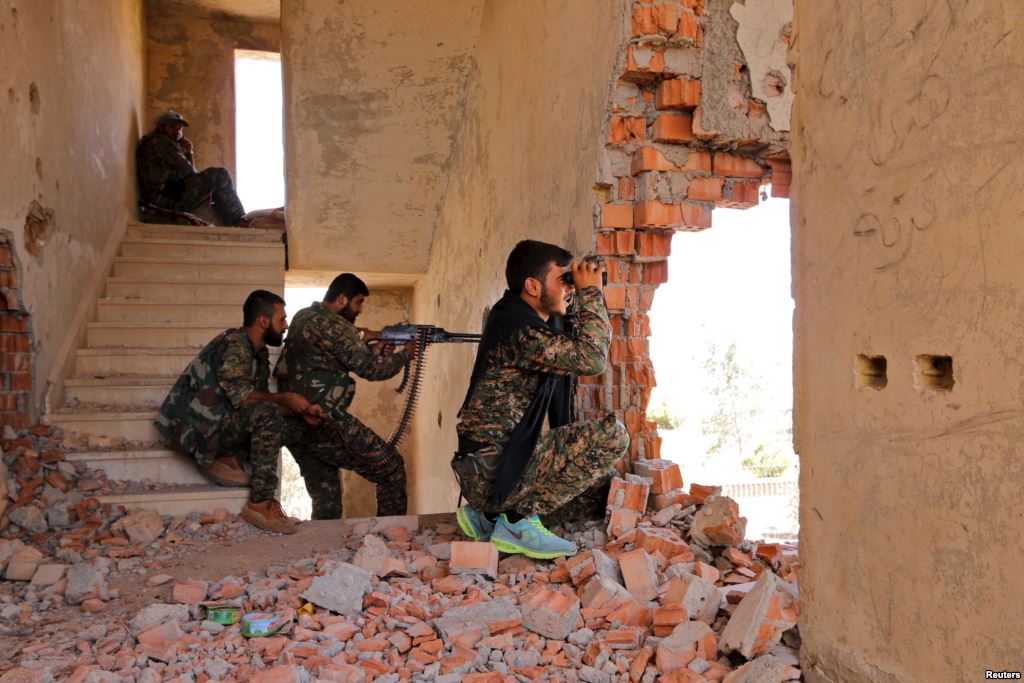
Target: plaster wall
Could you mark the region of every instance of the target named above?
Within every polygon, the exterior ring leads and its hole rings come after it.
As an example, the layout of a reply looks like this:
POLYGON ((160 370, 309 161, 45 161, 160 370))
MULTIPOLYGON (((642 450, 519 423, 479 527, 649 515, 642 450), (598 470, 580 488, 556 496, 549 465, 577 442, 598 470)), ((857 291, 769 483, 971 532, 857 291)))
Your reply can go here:
POLYGON ((959 681, 984 679, 986 670, 1019 670, 1024 643, 1024 617, 1015 603, 1024 590, 1024 558, 1017 552, 1024 513, 1024 438, 1022 361, 1024 357, 1021 210, 1017 197, 1024 107, 1024 6, 1014 0, 980 3, 910 0, 902 3, 797 1, 796 8, 797 93, 793 121, 793 283, 795 299, 795 446, 801 457, 801 623, 803 671, 809 681, 959 681), (950 391, 929 390, 914 361, 922 354, 951 356, 954 385, 950 391), (854 372, 857 354, 887 358, 887 385, 879 390, 855 386, 875 378, 854 372))
POLYGON ((179 111, 192 124, 184 133, 194 144, 195 161, 198 168, 223 166, 237 179, 235 160, 235 116, 234 49, 280 52, 280 30, 277 22, 258 22, 201 13, 166 12, 162 4, 150 1, 147 5, 146 32, 146 112, 143 133, 152 130, 155 117, 168 108, 179 111))
POLYGON ((127 221, 135 216, 134 148, 140 131, 144 73, 143 12, 141 0, 111 0, 107 2, 0 0, 0 87, 5 92, 0 101, 0 149, 5 150, 0 169, 0 228, 14 234, 22 299, 31 316, 34 359, 33 414, 38 416, 43 385, 78 306, 80 292, 92 275, 108 242, 123 232, 127 221), (35 255, 26 250, 25 217, 33 200, 54 213, 50 228, 34 246, 35 255))
MULTIPOLYGON (((503 2, 490 0, 484 6, 478 48, 466 88, 467 95, 427 273, 416 285, 413 301, 414 321, 439 325, 454 331, 479 332, 486 308, 499 298, 505 288, 504 265, 509 251, 520 239, 533 238, 561 244, 580 255, 593 249, 594 180, 605 137, 605 113, 613 67, 624 36, 625 5, 615 2, 600 3, 600 10, 589 0, 503 2)), ((453 510, 459 493, 448 463, 456 446, 456 416, 466 390, 476 347, 446 344, 431 348, 424 390, 416 415, 417 458, 410 466, 412 509, 421 513, 453 510)))
POLYGON ((425 272, 463 101, 466 96, 465 84, 479 32, 483 0, 409 0, 385 3, 374 0, 291 0, 282 5, 282 33, 286 118, 286 163, 290 267, 307 271, 352 271, 362 275, 391 274, 373 281, 407 285, 425 272))

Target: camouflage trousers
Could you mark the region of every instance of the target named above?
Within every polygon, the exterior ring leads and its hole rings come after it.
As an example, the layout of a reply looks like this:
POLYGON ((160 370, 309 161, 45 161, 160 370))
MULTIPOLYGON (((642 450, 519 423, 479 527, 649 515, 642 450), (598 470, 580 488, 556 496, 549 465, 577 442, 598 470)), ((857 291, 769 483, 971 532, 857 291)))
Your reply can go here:
POLYGON ((341 486, 339 468, 353 470, 377 486, 377 515, 405 515, 407 507, 405 466, 401 455, 392 448, 384 462, 370 466, 365 461, 380 449, 386 449, 386 443, 370 429, 348 414, 337 421, 338 429, 325 425, 311 426, 300 418, 283 416, 277 405, 268 402, 252 404, 230 413, 221 420, 221 449, 225 455, 234 455, 251 463, 250 499, 256 503, 275 498, 278 486, 278 457, 280 448, 287 447, 295 458, 313 502, 313 519, 335 519, 341 516, 341 486))
POLYGON ((492 504, 492 483, 477 475, 463 482, 463 494, 470 504, 489 514, 513 510, 525 516, 540 515, 548 525, 553 525, 585 518, 593 518, 603 514, 611 479, 617 462, 626 457, 629 439, 626 429, 611 413, 601 420, 581 421, 551 430, 541 437, 517 486, 497 507, 492 504))
POLYGON ((342 411, 333 413, 337 428, 318 428, 331 433, 332 439, 303 443, 289 448, 299 467, 312 502, 312 519, 339 519, 342 513, 342 489, 339 468, 353 471, 376 486, 377 516, 406 515, 407 508, 406 475, 403 457, 394 448, 388 448, 385 441, 355 417, 342 411), (367 461, 380 451, 389 454, 383 461, 370 465, 367 461))
POLYGON ((148 199, 158 207, 173 211, 190 212, 212 200, 215 208, 225 225, 234 225, 244 216, 245 212, 235 190, 231 176, 226 169, 219 167, 210 167, 181 181, 183 187, 180 197, 173 197, 162 193, 148 199))

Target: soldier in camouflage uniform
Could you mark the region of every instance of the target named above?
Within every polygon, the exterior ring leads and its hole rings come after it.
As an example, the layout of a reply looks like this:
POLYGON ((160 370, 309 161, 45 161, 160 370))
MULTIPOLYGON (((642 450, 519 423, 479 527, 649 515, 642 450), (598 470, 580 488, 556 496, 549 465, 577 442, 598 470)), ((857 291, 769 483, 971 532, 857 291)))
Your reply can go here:
POLYGON ((182 128, 190 125, 177 111, 167 110, 158 117, 155 129, 140 140, 136 152, 136 164, 141 202, 174 212, 190 212, 212 201, 225 226, 246 226, 245 212, 237 195, 229 171, 220 167, 207 168, 200 173, 194 165, 192 143, 182 135, 182 128))
POLYGON ((377 515, 404 515, 407 508, 405 467, 402 456, 369 428, 347 411, 355 394, 355 382, 350 372, 373 382, 394 377, 408 362, 412 347, 393 353, 382 353, 385 349, 371 350, 354 324, 369 292, 364 282, 348 272, 338 276, 330 285, 322 302, 315 303, 297 313, 291 325, 283 352, 274 370, 280 389, 296 392, 322 408, 335 425, 344 448, 337 463, 320 452, 319 445, 303 445, 290 449, 298 464, 313 504, 313 519, 337 519, 342 515, 341 488, 338 466, 354 471, 376 485, 377 515))
POLYGON ((547 558, 576 553, 576 546, 547 532, 539 518, 556 523, 603 508, 614 466, 625 456, 629 435, 612 413, 600 420, 573 422, 571 406, 573 387, 566 377, 600 375, 604 370, 612 332, 602 297, 600 267, 588 262, 570 264, 572 255, 557 246, 524 240, 511 252, 505 274, 509 288, 488 317, 468 392, 458 422, 459 449, 453 462, 463 494, 469 503, 457 512, 462 531, 476 540, 488 537, 503 551, 524 553, 532 557, 547 558), (561 331, 559 322, 575 292, 573 335, 561 331), (541 436, 545 417, 553 428, 541 436))
POLYGON ((333 434, 319 426, 324 412, 296 393, 272 393, 268 392, 269 364, 267 346, 280 346, 287 325, 283 299, 269 291, 257 290, 249 295, 243 307, 243 327, 225 331, 210 342, 188 366, 176 382, 162 405, 154 422, 155 428, 174 448, 195 458, 204 474, 216 482, 228 486, 251 486, 250 497, 241 515, 244 519, 268 531, 295 533, 294 521, 286 516, 275 498, 278 482, 278 453, 281 447, 305 443, 332 443, 335 450, 338 446, 333 434), (237 460, 237 455, 247 455, 252 471, 251 482, 237 460))

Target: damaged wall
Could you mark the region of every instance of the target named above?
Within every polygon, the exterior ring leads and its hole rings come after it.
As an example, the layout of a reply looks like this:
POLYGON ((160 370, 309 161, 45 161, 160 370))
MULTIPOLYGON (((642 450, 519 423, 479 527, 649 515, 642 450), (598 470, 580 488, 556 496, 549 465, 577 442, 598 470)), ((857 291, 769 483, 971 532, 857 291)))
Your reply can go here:
POLYGON ((1024 257, 1018 190, 1024 101, 1024 6, 1015 0, 828 3, 799 0, 796 12, 797 79, 793 155, 793 282, 795 297, 795 446, 801 457, 801 624, 803 668, 808 681, 942 681, 983 679, 987 670, 1020 670, 1024 625, 1013 599, 1024 591, 1024 560, 1018 551, 1024 481, 1024 385, 1022 381, 1024 257))
MULTIPOLYGON (((521 239, 534 238, 561 244, 579 254, 593 249, 593 181, 601 145, 610 74, 623 37, 623 5, 608 2, 609 10, 596 13, 590 0, 505 2, 490 0, 485 6, 476 57, 466 90, 467 98, 427 275, 415 286, 414 320, 460 331, 480 331, 484 309, 498 299, 504 290, 504 265, 510 249, 521 239)), ((414 511, 429 512, 452 510, 459 494, 448 463, 456 446, 455 417, 464 397, 476 347, 446 345, 431 349, 423 396, 417 414, 417 459, 410 469, 414 511)))
POLYGON ((146 113, 143 133, 152 130, 155 117, 168 108, 178 110, 192 124, 184 133, 193 143, 197 168, 225 167, 237 181, 235 166, 235 120, 234 49, 280 52, 280 30, 277 22, 259 22, 200 13, 185 14, 175 5, 168 6, 176 12, 167 12, 162 3, 150 0, 146 5, 146 113))
POLYGON ((4 92, 0 99, 0 148, 5 152, 0 169, 0 229, 14 234, 15 261, 20 263, 19 286, 24 306, 31 315, 34 361, 32 414, 37 416, 44 385, 79 303, 79 295, 112 240, 122 233, 127 220, 135 217, 134 147, 139 134, 143 96, 143 12, 140 0, 87 3, 65 0, 44 3, 15 0, 0 0, 0 86, 4 92))

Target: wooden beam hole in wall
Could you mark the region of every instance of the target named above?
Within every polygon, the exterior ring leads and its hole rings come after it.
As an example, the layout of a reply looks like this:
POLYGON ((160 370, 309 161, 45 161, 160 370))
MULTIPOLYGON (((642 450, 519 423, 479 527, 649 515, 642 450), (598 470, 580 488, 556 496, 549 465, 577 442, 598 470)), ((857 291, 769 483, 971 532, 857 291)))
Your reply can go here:
POLYGON ((915 357, 915 366, 914 383, 916 388, 920 390, 939 391, 951 391, 955 382, 953 374, 953 361, 951 356, 922 354, 915 357))
POLYGON ((860 388, 869 388, 880 390, 887 386, 887 359, 883 356, 870 356, 863 354, 858 354, 855 361, 855 387, 860 388))

